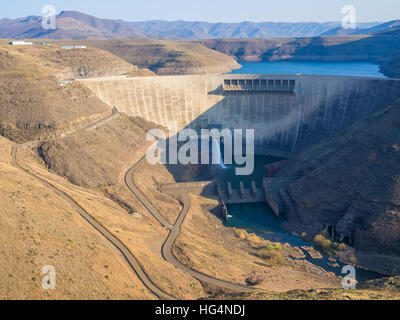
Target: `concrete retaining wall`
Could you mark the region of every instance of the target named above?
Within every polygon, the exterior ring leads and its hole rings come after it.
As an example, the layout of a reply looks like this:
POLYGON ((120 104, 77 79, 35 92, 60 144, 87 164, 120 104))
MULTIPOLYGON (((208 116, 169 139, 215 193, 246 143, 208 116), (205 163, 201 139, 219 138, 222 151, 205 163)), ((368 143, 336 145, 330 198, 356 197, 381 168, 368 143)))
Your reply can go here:
POLYGON ((256 141, 256 152, 264 154, 288 155, 336 134, 367 115, 386 107, 400 97, 400 81, 388 79, 351 77, 286 75, 206 75, 202 76, 166 76, 162 77, 94 79, 81 81, 86 85, 104 102, 132 116, 139 116, 166 127, 170 121, 176 121, 179 129, 189 127, 198 130, 212 126, 233 129, 255 129, 256 141), (296 81, 295 94, 267 92, 227 92, 223 90, 225 79, 266 79, 296 81))

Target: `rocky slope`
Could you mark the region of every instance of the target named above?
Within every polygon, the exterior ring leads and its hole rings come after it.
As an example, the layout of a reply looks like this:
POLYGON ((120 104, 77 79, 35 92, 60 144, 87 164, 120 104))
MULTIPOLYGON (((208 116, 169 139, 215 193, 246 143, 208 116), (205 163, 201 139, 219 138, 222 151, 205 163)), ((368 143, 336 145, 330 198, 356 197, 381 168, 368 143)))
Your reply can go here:
POLYGON ((393 30, 372 35, 361 35, 322 37, 300 38, 264 39, 241 39, 201 40, 199 42, 208 47, 222 52, 235 57, 241 61, 267 61, 282 60, 323 61, 375 61, 392 56, 400 52, 400 28, 395 28, 393 30))
POLYGON ((69 41, 58 41, 57 44, 82 44, 108 51, 128 62, 139 67, 149 69, 159 75, 203 74, 210 73, 227 73, 240 66, 234 59, 220 52, 207 48, 199 43, 185 42, 178 42, 146 39, 140 40, 103 40, 69 41))
POLYGON ((99 117, 109 112, 109 107, 101 102, 86 88, 82 85, 76 84, 63 88, 57 85, 56 70, 40 65, 29 56, 14 50, 6 49, 0 49, 0 134, 17 142, 28 141, 53 134, 67 127, 99 117))
POLYGON ((383 63, 389 59, 400 55, 400 28, 395 26, 392 30, 370 35, 362 35, 340 36, 301 38, 273 39, 242 39, 200 40, 199 42, 207 47, 224 53, 231 56, 240 61, 281 61, 285 60, 298 61, 367 61, 379 63, 383 63))
POLYGON ((349 129, 344 134, 314 146, 287 162, 279 172, 279 176, 304 176, 300 180, 290 185, 286 191, 281 193, 280 197, 286 212, 287 226, 293 230, 315 234, 321 231, 327 226, 334 226, 337 236, 353 238, 355 248, 359 251, 359 263, 371 269, 389 274, 397 272, 400 261, 400 149, 400 100, 393 106, 358 123, 349 129))
POLYGON ((75 50, 65 50, 58 46, 28 46, 15 48, 7 47, 8 51, 15 51, 31 58, 39 65, 51 68, 55 70, 55 75, 58 80, 79 79, 84 78, 105 77, 125 75, 138 76, 150 76, 155 75, 150 70, 138 67, 110 53, 110 52, 95 48, 91 48, 75 50))
MULTIPOLYGON (((86 299, 155 299, 155 297, 146 289, 126 264, 123 257, 83 219, 76 213, 72 207, 36 180, 12 166, 10 154, 14 144, 0 136, 0 265, 0 299, 5 300, 23 299, 38 300, 60 299, 65 300, 86 299), (56 268, 57 291, 42 291, 42 268, 48 264, 56 268)), ((93 208, 99 205, 95 212, 107 212, 108 216, 124 217, 127 213, 111 201, 98 195, 92 194, 97 199, 96 203, 84 200, 86 206, 93 208)), ((81 201, 87 193, 78 191, 77 201, 81 201)), ((21 150, 18 154, 19 159, 25 158, 21 150)), ((66 185, 66 192, 70 192, 74 189, 66 185)), ((30 159, 30 164, 35 163, 30 159)))
POLYGON ((130 162, 137 151, 146 139, 146 132, 156 127, 140 118, 131 118, 125 115, 121 115, 120 117, 96 129, 89 132, 82 132, 70 138, 52 142, 46 142, 40 145, 38 149, 38 153, 48 168, 61 176, 65 176, 69 181, 77 185, 91 188, 114 185, 118 182, 121 174, 130 162))
POLYGON ((153 75, 149 70, 140 69, 113 55, 108 52, 96 49, 74 50, 68 51, 55 47, 36 46, 28 47, 0 46, 0 134, 12 140, 19 142, 28 141, 56 134, 64 129, 79 126, 110 113, 110 108, 95 97, 91 91, 79 83, 73 83, 63 87, 59 86, 58 82, 66 79, 96 76, 106 76, 126 74, 139 75, 153 75))
POLYGON ((394 78, 400 78, 400 56, 397 56, 397 57, 387 60, 389 61, 384 62, 382 66, 381 67, 381 72, 382 72, 388 76, 394 78))
MULTIPOLYGON (((392 277, 390 278, 384 278, 377 280, 369 281, 362 285, 357 287, 357 290, 329 289, 298 290, 294 290, 278 294, 274 293, 265 293, 257 292, 248 296, 242 297, 242 299, 251 300, 257 299, 262 300, 310 300, 314 301, 319 300, 319 301, 334 300, 346 300, 344 301, 352 300, 356 301, 367 300, 400 300, 400 294, 399 285, 400 277, 392 277)), ((226 298, 234 299, 239 297, 233 295, 226 298)))

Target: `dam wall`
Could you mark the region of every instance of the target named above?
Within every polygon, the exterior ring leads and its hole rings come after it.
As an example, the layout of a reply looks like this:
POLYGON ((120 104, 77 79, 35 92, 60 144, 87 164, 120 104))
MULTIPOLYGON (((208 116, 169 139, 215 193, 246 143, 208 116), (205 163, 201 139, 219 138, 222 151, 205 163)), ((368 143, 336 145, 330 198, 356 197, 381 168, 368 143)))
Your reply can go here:
POLYGON ((286 156, 298 152, 304 148, 340 133, 352 124, 370 114, 388 106, 400 97, 400 81, 382 78, 345 77, 335 76, 281 75, 219 75, 170 76, 131 78, 108 78, 80 80, 88 87, 104 102, 131 116, 138 116, 162 126, 167 126, 169 122, 175 121, 178 125, 178 129, 191 128, 197 130, 212 128, 244 129, 255 129, 256 153, 286 156))

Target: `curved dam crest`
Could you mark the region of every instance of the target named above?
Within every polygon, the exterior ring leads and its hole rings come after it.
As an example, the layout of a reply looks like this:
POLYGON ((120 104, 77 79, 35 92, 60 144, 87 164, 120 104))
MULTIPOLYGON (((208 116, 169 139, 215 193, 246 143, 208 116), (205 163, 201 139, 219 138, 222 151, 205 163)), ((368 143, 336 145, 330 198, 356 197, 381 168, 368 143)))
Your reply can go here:
POLYGON ((222 75, 211 75, 104 78, 80 80, 96 94, 103 102, 131 116, 139 116, 151 122, 167 127, 169 122, 176 122, 179 130, 190 128, 199 132, 203 129, 218 127, 232 129, 255 129, 255 150, 257 154, 268 154, 287 157, 307 147, 339 133, 357 121, 394 103, 400 96, 400 80, 376 78, 332 76, 292 75, 248 75, 244 74, 222 75))

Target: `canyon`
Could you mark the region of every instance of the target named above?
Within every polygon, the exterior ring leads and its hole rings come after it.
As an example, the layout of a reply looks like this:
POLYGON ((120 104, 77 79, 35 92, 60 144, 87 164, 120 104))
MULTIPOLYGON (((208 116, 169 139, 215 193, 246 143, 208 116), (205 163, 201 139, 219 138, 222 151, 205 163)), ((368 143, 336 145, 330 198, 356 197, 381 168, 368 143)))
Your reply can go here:
MULTIPOLYGON (((179 130, 190 128, 200 133, 202 129, 217 128, 255 130, 255 154, 273 155, 287 159, 278 171, 279 177, 300 177, 297 181, 270 195, 288 221, 285 225, 292 231, 316 235, 328 226, 334 227, 340 243, 347 237, 358 250, 358 264, 368 269, 391 275, 399 263, 397 248, 397 221, 389 228, 382 225, 388 212, 396 212, 396 193, 391 196, 390 189, 398 190, 391 182, 396 172, 389 173, 387 161, 394 161, 391 165, 395 171, 397 158, 386 151, 382 140, 385 135, 381 118, 384 113, 387 122, 398 117, 389 115, 396 112, 396 102, 400 97, 400 81, 382 78, 292 75, 240 75, 177 76, 111 79, 104 78, 80 80, 83 84, 92 90, 101 101, 129 115, 141 117, 166 128, 172 122, 176 122, 179 130), (356 155, 361 152, 363 143, 368 154, 356 155), (367 194, 363 195, 361 185, 365 187, 367 194), (342 179, 338 180, 340 176, 336 170, 342 173, 342 179), (366 161, 364 166, 357 162, 366 161), (377 139, 375 143, 367 139, 377 139), (371 149, 375 146, 381 151, 371 149), (368 176, 366 172, 375 172, 368 176), (361 128, 353 133, 354 128, 361 128), (377 262, 383 259, 384 263, 377 262)), ((398 137, 394 135, 387 143, 395 153, 398 137)), ((397 132, 395 120, 386 126, 389 132, 397 132)), ((388 219, 396 221, 396 213, 388 219)))
MULTIPOLYGON (((344 255, 341 260, 387 275, 398 275, 399 255, 398 128, 400 81, 395 79, 304 75, 221 75, 238 67, 239 50, 228 48, 225 53, 215 51, 211 43, 155 41, 147 40, 87 40, 90 48, 73 51, 61 50, 60 45, 71 44, 71 40, 55 41, 52 47, 19 48, 2 46, 0 50, 0 108, 1 150, 0 164, 4 180, 0 194, 7 206, 1 211, 4 230, 20 227, 18 233, 0 238, 8 253, 13 250, 6 237, 14 236, 13 241, 27 240, 23 230, 29 230, 29 244, 35 248, 34 253, 24 247, 10 255, 16 267, 21 259, 31 263, 28 271, 22 267, 17 270, 19 275, 30 275, 24 296, 43 297, 36 287, 35 268, 47 258, 63 264, 69 258, 63 254, 70 249, 72 270, 62 269, 62 291, 56 298, 102 298, 112 296, 124 298, 157 298, 148 285, 156 282, 156 290, 181 299, 194 299, 215 297, 266 298, 282 298, 288 290, 314 290, 317 297, 323 296, 319 288, 330 288, 327 296, 340 298, 342 293, 336 291, 341 281, 334 275, 304 260, 293 259, 296 249, 287 244, 277 245, 251 235, 240 238, 241 232, 224 227, 218 214, 220 204, 217 198, 183 194, 172 195, 161 192, 160 185, 175 183, 177 178, 164 165, 151 166, 140 160, 148 146, 144 143, 147 130, 167 127, 170 122, 176 122, 179 130, 190 128, 199 131, 210 128, 255 129, 256 154, 279 156, 287 160, 273 164, 270 178, 297 177, 270 197, 286 220, 285 229, 300 235, 306 232, 311 237, 325 230, 333 231, 340 240, 351 239, 351 251, 357 262, 344 255), (121 241, 108 242, 80 219, 84 212, 121 241), (132 252, 147 276, 135 277, 132 268, 114 247, 132 252), (259 253, 262 247, 280 247, 281 261, 274 266, 259 253), (92 293, 77 284, 69 291, 69 282, 82 270, 89 274, 82 280, 93 288, 92 293), (247 290, 241 296, 212 286, 213 282, 247 290), (65 233, 59 232, 49 239, 46 235, 53 225, 65 225, 69 228, 65 233), (40 209, 50 213, 53 207, 57 208, 45 226, 46 217, 40 209), (85 266, 86 259, 97 254, 89 271, 85 266), (60 252, 45 251, 55 241, 60 252), (72 233, 71 216, 80 227, 72 233), (28 195, 31 188, 38 196, 37 200, 28 195), (171 250, 165 260, 165 242, 171 250), (8 219, 17 211, 19 219, 8 219), (12 166, 17 160, 22 171, 12 166), (108 283, 110 278, 117 281, 112 287, 108 283), (72 81, 61 86, 60 81, 68 79, 72 81), (170 263, 175 257, 179 268, 170 263), (249 282, 255 284, 248 293, 249 282), (160 214, 155 220, 153 210, 160 214), (281 283, 273 283, 276 276, 281 283)), ((294 57, 302 51, 307 58, 307 46, 294 51, 281 40, 275 39, 281 47, 265 56, 294 57)), ((8 298, 22 297, 8 269, 0 275, 6 282, 8 298)), ((266 51, 252 52, 246 46, 246 59, 259 59, 266 51)), ((357 41, 375 43, 374 36, 350 36, 357 41)), ((371 53, 370 59, 377 59, 387 51, 383 46, 371 53)), ((319 50, 325 46, 314 39, 303 41, 319 50)), ((383 281, 368 284, 374 289, 387 284, 383 281)), ((346 40, 332 37, 333 41, 347 47, 346 40)), ((290 292, 287 297, 303 296, 302 292, 290 292)), ((218 51, 229 42, 219 41, 218 51)), ((386 289, 379 297, 390 295, 386 289)), ((394 42, 392 35, 385 40, 394 42)))

